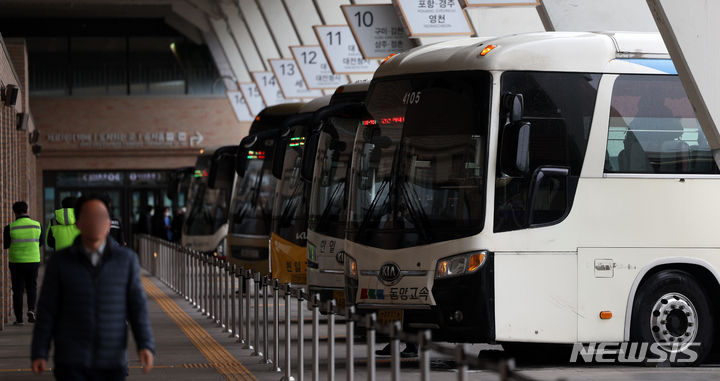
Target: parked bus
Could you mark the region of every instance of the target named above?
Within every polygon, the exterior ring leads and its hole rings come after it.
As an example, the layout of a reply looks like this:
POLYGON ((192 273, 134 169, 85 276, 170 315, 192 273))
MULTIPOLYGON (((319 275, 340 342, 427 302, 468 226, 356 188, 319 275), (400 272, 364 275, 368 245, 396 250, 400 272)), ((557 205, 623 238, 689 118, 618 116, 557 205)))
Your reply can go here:
POLYGON ((302 175, 306 180, 311 181, 307 237, 307 279, 308 289, 311 294, 319 293, 322 304, 321 310, 325 311, 325 301, 335 298, 337 311, 344 311, 344 269, 343 265, 345 229, 347 221, 347 198, 350 163, 355 137, 358 127, 367 116, 364 103, 369 83, 350 84, 339 87, 333 95, 328 106, 316 112, 315 119, 317 127, 308 140, 303 161, 302 175))
POLYGON ((286 126, 276 147, 273 160, 273 174, 278 180, 273 197, 272 222, 269 248, 270 252, 270 269, 273 277, 278 279, 282 282, 291 282, 295 284, 306 284, 306 268, 307 254, 306 249, 308 204, 310 188, 309 183, 301 178, 301 167, 306 138, 315 127, 313 123, 314 112, 323 107, 328 105, 331 96, 324 96, 313 100, 304 105, 297 114, 286 121, 286 126))
POLYGON ((227 216, 229 208, 230 196, 235 177, 235 154, 238 146, 233 145, 204 150, 198 158, 188 194, 189 205, 183 226, 182 237, 182 245, 224 259, 224 253, 225 239, 228 231, 227 216))
POLYGON ((716 332, 720 267, 720 239, 714 222, 720 211, 720 172, 659 34, 557 32, 512 35, 488 40, 464 39, 417 48, 386 60, 374 75, 366 104, 374 122, 363 124, 358 131, 353 155, 346 249, 346 289, 358 309, 378 312, 381 319, 403 319, 407 328, 433 329, 433 339, 462 342, 545 343, 641 342, 658 345, 665 353, 697 355, 692 363, 702 362, 712 348, 716 332))
POLYGON ((268 252, 272 211, 272 197, 278 180, 272 175, 273 154, 275 143, 280 136, 286 119, 297 113, 304 103, 288 103, 269 107, 260 112, 251 126, 249 135, 243 139, 238 148, 236 159, 236 169, 238 177, 233 193, 229 218, 229 232, 227 237, 228 257, 230 262, 264 275, 269 274, 268 252))

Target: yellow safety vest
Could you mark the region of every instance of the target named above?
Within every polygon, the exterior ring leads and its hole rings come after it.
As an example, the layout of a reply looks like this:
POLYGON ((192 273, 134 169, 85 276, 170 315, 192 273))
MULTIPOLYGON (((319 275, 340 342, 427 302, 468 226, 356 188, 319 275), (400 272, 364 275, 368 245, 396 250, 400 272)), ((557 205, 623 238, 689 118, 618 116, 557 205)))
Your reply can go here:
POLYGON ((14 263, 35 263, 40 262, 40 248, 41 224, 27 217, 21 217, 9 225, 11 241, 9 252, 9 262, 14 263))
POLYGON ((76 221, 73 208, 63 208, 55 211, 55 218, 58 224, 50 226, 55 242, 54 250, 58 251, 73 245, 75 238, 81 233, 75 224, 76 221))

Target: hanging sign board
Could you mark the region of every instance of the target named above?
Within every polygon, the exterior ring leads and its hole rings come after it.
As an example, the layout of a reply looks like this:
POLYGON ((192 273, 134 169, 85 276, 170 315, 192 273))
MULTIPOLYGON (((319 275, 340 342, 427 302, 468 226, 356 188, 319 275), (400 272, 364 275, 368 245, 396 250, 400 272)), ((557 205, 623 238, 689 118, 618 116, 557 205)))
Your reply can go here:
POLYGON ((369 59, 384 59, 390 54, 402 52, 411 48, 412 44, 406 35, 405 30, 393 4, 370 4, 368 5, 341 5, 342 10, 364 58, 369 59))
POLYGON ((296 62, 294 59, 270 59, 269 61, 274 74, 285 98, 315 98, 323 95, 321 91, 316 89, 312 90, 308 89, 306 85, 296 62))
POLYGON ((240 90, 242 93, 250 111, 252 115, 257 115, 265 108, 265 104, 259 90, 258 86, 254 83, 240 83, 240 90))
POLYGON ((399 10, 403 20, 408 29, 409 37, 440 36, 471 36, 474 32, 467 16, 457 0, 397 0, 394 4, 399 10))
POLYGON ((373 73, 378 68, 379 64, 377 60, 368 60, 364 59, 348 25, 319 25, 313 27, 327 59, 330 64, 332 71, 337 74, 373 73))
POLYGON ((536 6, 540 4, 540 0, 535 1, 509 0, 462 0, 465 4, 465 6, 475 7, 476 6, 531 6, 536 6))
POLYGON ((310 46, 291 46, 290 48, 299 68, 307 88, 312 89, 334 89, 349 82, 349 78, 345 75, 333 74, 328 62, 322 49, 319 45, 314 45, 310 46))
POLYGON ((227 96, 232 106, 238 121, 243 122, 249 122, 253 120, 253 116, 251 115, 248 107, 243 95, 240 91, 227 91, 227 96))
POLYGON ((266 106, 271 106, 283 103, 293 102, 285 98, 281 90, 273 73, 271 72, 251 72, 254 80, 257 86, 261 96, 266 106))

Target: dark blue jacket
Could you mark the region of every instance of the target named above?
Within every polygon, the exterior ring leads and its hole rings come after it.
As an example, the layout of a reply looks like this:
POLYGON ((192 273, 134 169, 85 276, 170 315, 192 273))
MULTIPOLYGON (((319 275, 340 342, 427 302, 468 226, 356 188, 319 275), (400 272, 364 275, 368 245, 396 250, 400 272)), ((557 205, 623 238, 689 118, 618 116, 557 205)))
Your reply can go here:
POLYGON ((154 352, 154 342, 149 320, 145 294, 141 283, 139 262, 135 253, 108 237, 101 261, 97 267, 93 267, 78 237, 74 245, 53 255, 47 264, 37 309, 37 321, 34 327, 31 354, 31 359, 48 358, 51 339, 54 343, 55 363, 82 366, 92 368, 115 368, 127 366, 127 322, 132 329, 138 349, 149 349, 154 352))

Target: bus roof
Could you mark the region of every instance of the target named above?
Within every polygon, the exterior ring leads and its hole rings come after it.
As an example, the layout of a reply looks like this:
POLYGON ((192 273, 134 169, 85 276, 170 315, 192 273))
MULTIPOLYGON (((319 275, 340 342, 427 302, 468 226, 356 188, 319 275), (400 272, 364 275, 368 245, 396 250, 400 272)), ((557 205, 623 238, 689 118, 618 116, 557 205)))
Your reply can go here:
POLYGON ((454 40, 419 47, 392 57, 379 67, 375 74, 374 78, 405 74, 448 71, 481 70, 512 70, 628 73, 677 74, 659 33, 622 32, 540 32, 505 36, 487 39, 481 38, 470 38, 454 40), (482 53, 492 45, 496 47, 482 53))
POLYGON ((248 135, 253 135, 263 131, 272 130, 272 129, 281 128, 285 119, 289 116, 297 114, 305 104, 301 102, 294 102, 292 103, 285 103, 267 107, 260 112, 255 118, 250 128, 248 135))
POLYGON ((351 102, 364 101, 368 91, 370 83, 369 81, 362 81, 364 82, 359 82, 345 85, 338 87, 335 91, 330 102, 330 104, 345 102, 351 102))

